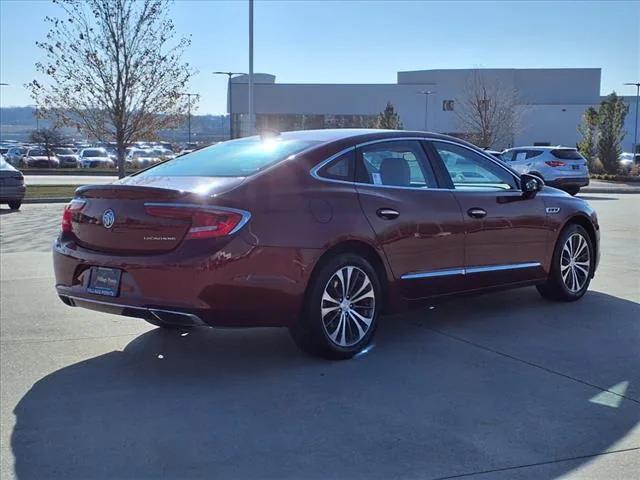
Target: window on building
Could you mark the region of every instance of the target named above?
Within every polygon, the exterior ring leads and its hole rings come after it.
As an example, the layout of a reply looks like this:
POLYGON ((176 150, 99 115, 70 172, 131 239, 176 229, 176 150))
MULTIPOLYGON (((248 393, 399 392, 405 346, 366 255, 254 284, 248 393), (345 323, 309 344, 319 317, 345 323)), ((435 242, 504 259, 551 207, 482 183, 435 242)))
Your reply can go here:
POLYGON ((442 105, 442 110, 445 111, 453 111, 454 109, 454 100, 443 100, 442 105))
POLYGON ((362 162, 358 167, 357 177, 359 182, 379 185, 421 188, 437 188, 435 176, 427 159, 421 144, 416 141, 389 141, 362 147, 362 162))

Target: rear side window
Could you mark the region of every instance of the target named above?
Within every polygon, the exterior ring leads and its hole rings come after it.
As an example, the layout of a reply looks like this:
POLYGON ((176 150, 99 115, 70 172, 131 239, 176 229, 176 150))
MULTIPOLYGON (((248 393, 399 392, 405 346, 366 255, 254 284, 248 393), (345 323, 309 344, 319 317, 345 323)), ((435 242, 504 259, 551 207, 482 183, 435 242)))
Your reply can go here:
POLYGON ((353 181, 354 175, 353 171, 355 159, 355 150, 353 149, 340 155, 323 167, 318 172, 318 176, 325 178, 344 181, 353 181))
POLYGON ((419 188, 437 188, 435 176, 427 159, 421 144, 416 141, 390 141, 364 146, 361 150, 361 163, 358 167, 357 177, 359 182, 380 185, 419 188))
POLYGON ((542 154, 543 152, 544 151, 536 150, 528 150, 526 154, 526 159, 534 158, 542 154))
POLYGON ((550 152, 553 156, 560 159, 575 160, 584 159, 575 149, 555 149, 550 152))
POLYGON ((206 176, 239 177, 249 176, 258 172, 312 146, 321 143, 317 141, 299 140, 291 140, 275 138, 250 137, 231 141, 224 142, 186 154, 141 172, 138 176, 206 176))

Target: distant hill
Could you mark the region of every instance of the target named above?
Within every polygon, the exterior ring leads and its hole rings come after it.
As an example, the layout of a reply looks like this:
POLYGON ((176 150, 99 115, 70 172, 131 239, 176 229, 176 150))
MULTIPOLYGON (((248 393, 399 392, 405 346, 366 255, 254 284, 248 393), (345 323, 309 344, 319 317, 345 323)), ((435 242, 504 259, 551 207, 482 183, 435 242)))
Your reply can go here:
MULTIPOLYGON (((25 141, 31 132, 37 128, 37 123, 34 107, 2 107, 0 111, 0 141, 12 140, 25 141)), ((209 142, 227 139, 229 135, 229 124, 228 117, 223 115, 193 115, 191 120, 192 128, 192 141, 198 141, 209 142)), ((178 128, 159 132, 159 136, 162 140, 174 142, 186 142, 188 138, 187 122, 185 117, 184 125, 178 128)), ((63 133, 73 139, 78 140, 88 139, 82 132, 72 128, 63 128, 63 133)), ((41 128, 51 127, 52 121, 42 118, 39 122, 41 128)))

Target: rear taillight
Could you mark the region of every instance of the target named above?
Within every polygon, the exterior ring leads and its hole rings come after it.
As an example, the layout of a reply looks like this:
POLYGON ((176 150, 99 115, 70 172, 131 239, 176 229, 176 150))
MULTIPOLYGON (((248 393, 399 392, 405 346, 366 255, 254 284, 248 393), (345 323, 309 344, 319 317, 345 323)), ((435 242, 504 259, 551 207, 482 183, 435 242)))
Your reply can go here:
POLYGON ((564 162, 560 161, 545 161, 546 164, 551 167, 559 167, 567 165, 564 162))
POLYGON ((151 216, 166 218, 177 219, 190 220, 191 224, 190 228, 187 233, 185 239, 200 239, 220 237, 234 233, 247 222, 250 216, 248 212, 232 209, 210 207, 163 205, 147 204, 145 207, 146 213, 151 216))
POLYGON ((61 225, 61 230, 64 234, 72 231, 72 224, 73 214, 82 210, 86 202, 83 200, 75 199, 65 206, 63 213, 61 225))

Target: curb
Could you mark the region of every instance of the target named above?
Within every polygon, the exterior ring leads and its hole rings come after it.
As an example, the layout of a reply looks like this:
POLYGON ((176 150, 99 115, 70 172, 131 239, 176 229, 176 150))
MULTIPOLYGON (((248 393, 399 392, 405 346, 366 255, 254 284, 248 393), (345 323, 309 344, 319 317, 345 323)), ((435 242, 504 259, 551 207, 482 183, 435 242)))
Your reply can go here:
POLYGON ((582 188, 578 194, 640 194, 640 188, 599 188, 595 187, 593 188, 582 188))

